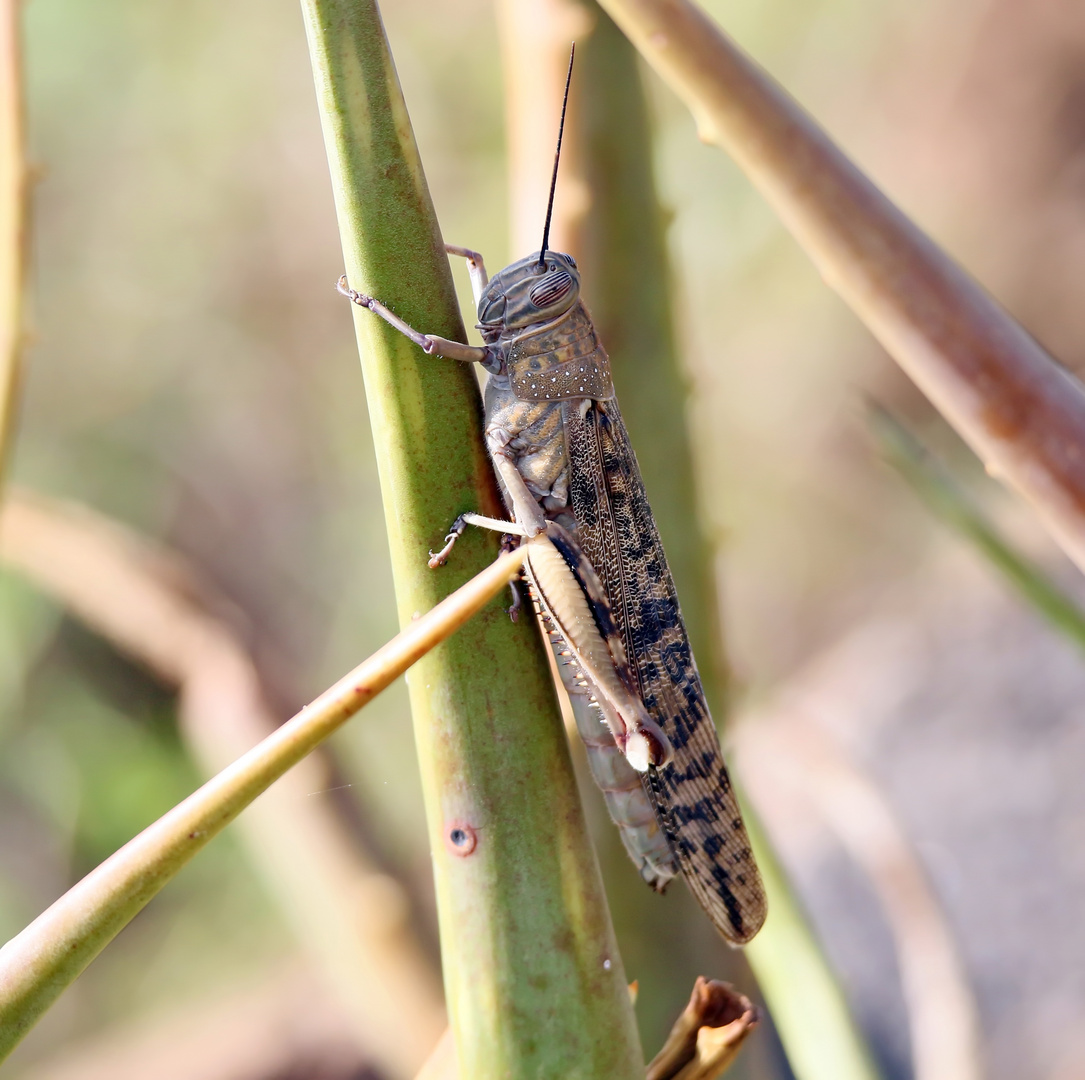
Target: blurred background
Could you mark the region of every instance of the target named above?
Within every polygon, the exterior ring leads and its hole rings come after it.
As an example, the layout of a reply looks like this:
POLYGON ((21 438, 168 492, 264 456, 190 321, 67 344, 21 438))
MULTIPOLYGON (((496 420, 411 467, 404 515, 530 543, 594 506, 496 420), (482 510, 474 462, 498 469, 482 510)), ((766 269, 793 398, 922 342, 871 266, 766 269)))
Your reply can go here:
MULTIPOLYGON (((1023 508, 999 490, 833 294, 729 160, 699 142, 687 111, 648 74, 660 195, 667 208, 681 351, 692 389, 689 416, 707 521, 716 540, 740 769, 829 954, 885 1077, 914 1074, 896 922, 839 829, 804 809, 800 782, 772 777, 772 756, 756 729, 816 731, 876 792, 924 876, 964 968, 963 990, 978 1010, 987 1076, 1071 1080, 1085 1075, 1085 656, 1027 605, 973 549, 939 523, 880 457, 865 414, 868 398, 890 407, 935 450, 1012 542, 1080 596, 1078 577, 1023 508)), ((187 557, 220 615, 252 652, 271 709, 283 719, 391 636, 396 626, 380 497, 350 315, 334 290, 341 256, 301 17, 296 4, 29 0, 25 8, 29 142, 36 175, 32 231, 31 341, 13 474, 18 485, 90 506, 187 557)), ((857 162, 1073 370, 1085 367, 1085 306, 1075 296, 1085 268, 1085 11, 1068 0, 764 0, 756 5, 710 0, 711 14, 812 111, 857 162)), ((13 1078, 379 1076, 339 1001, 240 841, 229 830, 182 873, 63 997, 6 1066, 13 1078)), ((191 790, 201 778, 178 730, 173 693, 11 572, 0 578, 0 941, 14 934, 76 879, 191 790)), ((482 250, 492 270, 524 253, 510 250, 502 79, 495 12, 489 0, 384 0, 384 17, 445 239, 482 250)), ((336 738, 322 784, 293 798, 328 803, 408 892, 411 924, 434 966, 438 956, 422 806, 403 687, 396 685, 336 738)), ((640 980, 642 1033, 651 1052, 680 1008, 696 973, 732 963, 683 896, 625 915, 623 896, 640 888, 591 789, 585 787, 629 977, 640 980)), ((748 1076, 786 1075, 767 1032, 744 1066, 748 1076)), ((455 267, 470 325, 467 276, 455 267)), ((802 765, 801 739, 783 740, 802 765)))

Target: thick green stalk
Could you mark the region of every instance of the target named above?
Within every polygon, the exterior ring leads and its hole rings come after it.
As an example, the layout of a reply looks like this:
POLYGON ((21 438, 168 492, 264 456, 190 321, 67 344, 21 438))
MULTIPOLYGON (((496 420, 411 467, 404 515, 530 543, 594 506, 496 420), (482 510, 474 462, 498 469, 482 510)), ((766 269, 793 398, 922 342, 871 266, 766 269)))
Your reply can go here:
MULTIPOLYGON (((643 1061, 595 858, 589 844, 540 639, 530 618, 515 625, 495 609, 415 667, 409 685, 433 857, 447 998, 462 1076, 474 1078, 643 1077, 643 1061)), ((419 330, 464 340, 447 262, 377 7, 371 0, 302 0, 350 285, 378 297, 419 330)), ((429 356, 365 311, 354 311, 384 498, 400 617, 404 624, 493 557, 494 539, 468 532, 442 571, 427 570, 427 554, 459 512, 475 508, 493 514, 499 506, 482 446, 477 389, 470 371, 429 356)))

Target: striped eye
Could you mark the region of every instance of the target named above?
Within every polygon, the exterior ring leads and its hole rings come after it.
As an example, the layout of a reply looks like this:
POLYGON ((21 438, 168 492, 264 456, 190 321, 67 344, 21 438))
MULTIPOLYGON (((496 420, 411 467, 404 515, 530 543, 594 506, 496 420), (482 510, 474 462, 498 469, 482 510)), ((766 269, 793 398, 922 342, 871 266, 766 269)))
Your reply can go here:
POLYGON ((572 288, 572 278, 566 270, 559 270, 547 274, 541 281, 533 287, 529 295, 531 301, 538 309, 544 309, 554 304, 568 294, 572 288))

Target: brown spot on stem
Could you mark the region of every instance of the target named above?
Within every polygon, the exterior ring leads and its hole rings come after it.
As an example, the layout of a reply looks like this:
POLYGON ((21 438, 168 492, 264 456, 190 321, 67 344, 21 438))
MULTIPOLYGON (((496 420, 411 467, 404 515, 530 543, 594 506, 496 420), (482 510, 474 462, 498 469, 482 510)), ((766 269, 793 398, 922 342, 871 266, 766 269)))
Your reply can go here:
POLYGON ((466 857, 472 854, 477 846, 477 832, 468 824, 457 822, 453 822, 445 829, 445 839, 446 847, 450 853, 460 857, 466 857))

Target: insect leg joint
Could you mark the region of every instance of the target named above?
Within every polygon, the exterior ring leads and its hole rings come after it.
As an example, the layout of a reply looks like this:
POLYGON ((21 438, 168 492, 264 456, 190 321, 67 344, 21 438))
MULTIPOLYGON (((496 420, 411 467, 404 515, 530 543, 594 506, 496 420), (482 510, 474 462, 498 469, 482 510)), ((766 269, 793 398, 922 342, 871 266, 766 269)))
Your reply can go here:
POLYGON ((463 257, 467 262, 476 308, 481 298, 482 293, 488 283, 488 277, 483 258, 481 254, 468 248, 446 244, 445 249, 448 254, 463 257))

